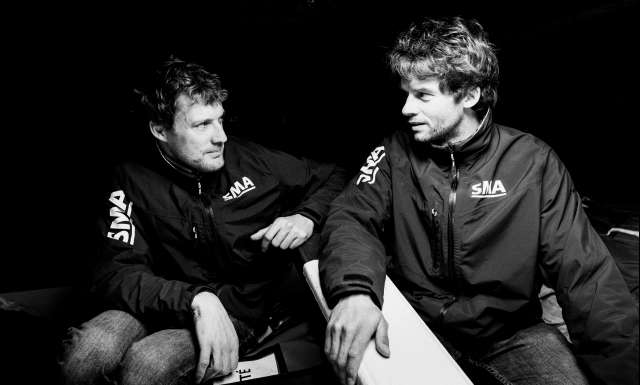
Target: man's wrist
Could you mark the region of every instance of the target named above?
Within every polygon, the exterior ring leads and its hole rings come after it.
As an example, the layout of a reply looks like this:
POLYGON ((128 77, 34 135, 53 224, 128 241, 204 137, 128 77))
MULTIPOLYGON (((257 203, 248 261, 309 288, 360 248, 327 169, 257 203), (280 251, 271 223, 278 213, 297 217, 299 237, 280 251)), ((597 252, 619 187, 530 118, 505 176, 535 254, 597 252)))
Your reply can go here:
POLYGON ((359 286, 355 286, 340 290, 326 299, 330 307, 335 307, 338 303, 347 298, 352 297, 358 295, 363 295, 368 297, 377 307, 381 308, 381 304, 377 300, 375 293, 370 289, 363 287, 359 286))
POLYGON ((356 293, 352 293, 340 298, 338 301, 338 303, 348 300, 366 300, 371 301, 371 303, 375 305, 374 301, 369 293, 357 292, 356 293))
POLYGON ((309 220, 312 224, 315 230, 316 226, 320 223, 320 219, 313 211, 305 209, 293 213, 299 215, 309 220))

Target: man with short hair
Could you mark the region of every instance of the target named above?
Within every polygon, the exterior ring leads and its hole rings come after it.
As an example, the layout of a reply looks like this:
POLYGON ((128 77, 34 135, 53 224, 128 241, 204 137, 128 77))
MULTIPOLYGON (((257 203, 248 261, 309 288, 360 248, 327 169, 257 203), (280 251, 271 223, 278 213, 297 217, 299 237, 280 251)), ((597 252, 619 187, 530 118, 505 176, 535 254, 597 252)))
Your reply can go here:
POLYGON ((320 261, 320 273, 325 295, 332 310, 326 332, 325 351, 343 383, 354 384, 366 345, 373 336, 379 354, 390 355, 386 322, 381 312, 385 274, 389 275, 428 326, 432 328, 463 368, 479 369, 501 383, 534 384, 586 384, 587 377, 609 384, 637 383, 638 374, 638 310, 612 257, 588 221, 568 172, 552 148, 533 136, 492 122, 492 109, 497 101, 498 63, 493 48, 479 22, 457 18, 426 19, 401 34, 389 56, 391 68, 401 79, 401 86, 407 95, 402 114, 408 119, 408 129, 395 132, 373 151, 355 179, 332 204, 322 235, 323 251, 320 261), (538 296, 543 280, 556 290, 572 340, 572 347, 556 329, 543 323, 538 296))
POLYGON ((296 157, 227 135, 223 127, 224 103, 227 97, 218 77, 198 65, 173 58, 163 64, 150 91, 140 93, 149 114, 149 128, 156 146, 149 158, 117 166, 99 226, 100 238, 99 256, 92 282, 92 293, 105 311, 73 331, 73 337, 67 348, 62 367, 66 383, 93 383, 103 379, 125 384, 161 384, 197 381, 229 373, 237 367, 239 354, 256 345, 260 338, 291 316, 305 286, 294 267, 291 250, 301 246, 323 222, 329 204, 345 184, 343 172, 334 166, 296 157))

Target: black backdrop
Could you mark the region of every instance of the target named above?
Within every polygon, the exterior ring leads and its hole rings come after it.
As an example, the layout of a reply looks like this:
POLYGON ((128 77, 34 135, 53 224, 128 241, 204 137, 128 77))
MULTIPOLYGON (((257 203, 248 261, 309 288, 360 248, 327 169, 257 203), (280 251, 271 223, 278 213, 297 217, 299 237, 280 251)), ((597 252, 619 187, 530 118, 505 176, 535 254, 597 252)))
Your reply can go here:
POLYGON ((5 31, 4 53, 3 157, 4 169, 3 196, 5 219, 0 267, 0 291, 72 284, 85 277, 81 267, 90 254, 89 236, 105 172, 111 164, 138 151, 146 142, 146 130, 136 112, 131 90, 142 82, 150 66, 170 54, 203 64, 220 75, 229 91, 227 131, 299 155, 340 163, 354 173, 374 145, 402 122, 400 111, 404 98, 385 66, 385 54, 397 33, 422 15, 459 15, 476 18, 486 27, 497 46, 502 71, 496 121, 534 133, 553 146, 569 168, 582 195, 637 209, 639 200, 634 190, 636 158, 637 61, 632 58, 637 48, 637 3, 633 1, 515 1, 510 3, 421 1, 355 2, 332 0, 284 0, 219 2, 214 4, 135 7, 120 5, 47 9, 5 11, 5 17, 19 22, 5 31))

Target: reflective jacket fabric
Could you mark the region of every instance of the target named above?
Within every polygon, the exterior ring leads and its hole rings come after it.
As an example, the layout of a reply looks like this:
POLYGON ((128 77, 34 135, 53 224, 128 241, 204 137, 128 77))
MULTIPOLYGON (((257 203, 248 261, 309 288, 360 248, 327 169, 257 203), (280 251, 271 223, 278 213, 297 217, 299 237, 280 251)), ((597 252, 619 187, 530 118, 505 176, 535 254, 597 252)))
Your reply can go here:
POLYGON ((588 221, 567 170, 553 151, 544 143, 531 135, 492 123, 490 113, 471 139, 455 147, 439 148, 414 142, 408 132, 397 132, 372 152, 356 177, 332 204, 322 235, 323 253, 320 262, 320 274, 330 307, 340 298, 350 293, 368 293, 381 306, 384 277, 387 272, 427 324, 455 341, 489 342, 501 338, 540 320, 539 292, 543 276, 555 289, 578 354, 595 375, 613 384, 637 379, 638 337, 638 310, 610 254, 588 221))
POLYGON ((116 168, 110 192, 104 199, 103 217, 99 221, 100 240, 99 260, 93 276, 93 293, 106 302, 106 307, 125 310, 145 321, 181 327, 191 320, 190 304, 194 295, 205 289, 217 294, 228 313, 241 320, 253 323, 264 321, 269 293, 283 276, 291 272, 291 262, 281 250, 271 248, 265 253, 260 252, 260 241, 250 240, 250 235, 271 224, 276 217, 299 213, 311 219, 317 231, 323 222, 330 202, 344 186, 344 174, 335 167, 299 158, 230 137, 225 146, 225 166, 217 172, 199 175, 180 171, 180 166, 170 161, 160 151, 147 163, 126 163, 116 168))

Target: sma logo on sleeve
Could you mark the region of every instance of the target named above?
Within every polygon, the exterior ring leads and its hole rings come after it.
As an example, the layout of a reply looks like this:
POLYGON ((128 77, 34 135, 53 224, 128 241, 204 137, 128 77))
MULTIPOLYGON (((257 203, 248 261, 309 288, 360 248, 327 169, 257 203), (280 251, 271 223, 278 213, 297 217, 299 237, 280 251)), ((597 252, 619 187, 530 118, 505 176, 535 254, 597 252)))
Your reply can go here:
POLYGON ((109 211, 109 214, 112 220, 109 229, 107 233, 107 237, 112 239, 119 240, 125 243, 132 245, 134 244, 135 234, 135 227, 132 222, 131 216, 132 206, 132 202, 125 204, 125 194, 121 189, 116 191, 112 192, 109 198, 109 202, 113 204, 109 211))
POLYGON ((374 184, 376 176, 379 171, 379 162, 385 157, 384 146, 379 146, 373 150, 366 160, 366 164, 360 169, 361 174, 359 175, 355 185, 358 185, 363 182, 370 184, 374 184))

